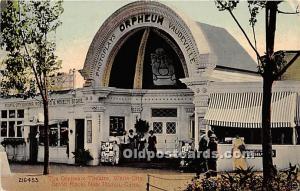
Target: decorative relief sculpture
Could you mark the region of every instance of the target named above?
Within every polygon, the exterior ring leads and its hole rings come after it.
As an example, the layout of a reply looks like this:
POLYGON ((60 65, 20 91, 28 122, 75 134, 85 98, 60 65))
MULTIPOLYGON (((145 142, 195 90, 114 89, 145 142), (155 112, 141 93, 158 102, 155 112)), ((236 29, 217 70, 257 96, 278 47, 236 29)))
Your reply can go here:
POLYGON ((160 86, 165 85, 176 85, 176 81, 175 72, 173 64, 173 62, 168 56, 163 48, 157 48, 155 51, 155 53, 151 53, 151 64, 152 68, 153 80, 154 85, 160 86))

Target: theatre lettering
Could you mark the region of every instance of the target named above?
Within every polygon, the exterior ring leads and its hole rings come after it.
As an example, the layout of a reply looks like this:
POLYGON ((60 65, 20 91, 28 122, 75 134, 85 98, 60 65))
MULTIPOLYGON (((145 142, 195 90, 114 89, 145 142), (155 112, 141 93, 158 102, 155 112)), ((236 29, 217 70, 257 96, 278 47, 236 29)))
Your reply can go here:
POLYGON ((152 23, 156 23, 162 25, 163 25, 164 17, 160 15, 152 14, 143 14, 145 15, 141 15, 135 16, 129 19, 122 23, 119 27, 120 31, 122 32, 127 28, 132 26, 136 24, 151 22, 152 23))

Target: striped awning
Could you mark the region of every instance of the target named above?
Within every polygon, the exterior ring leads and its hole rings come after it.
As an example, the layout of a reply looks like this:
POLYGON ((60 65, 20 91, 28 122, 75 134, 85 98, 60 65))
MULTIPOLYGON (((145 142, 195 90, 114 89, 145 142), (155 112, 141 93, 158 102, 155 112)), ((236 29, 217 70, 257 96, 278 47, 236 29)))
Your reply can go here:
MULTIPOLYGON (((210 125, 232 127, 255 128, 261 128, 261 123, 262 119, 261 115, 262 111, 262 92, 245 92, 243 93, 214 93, 210 94, 210 100, 209 104, 208 109, 205 116, 206 124, 210 125)), ((297 94, 292 92, 275 92, 272 94, 271 115, 271 127, 295 127, 296 108, 296 104, 297 94)))

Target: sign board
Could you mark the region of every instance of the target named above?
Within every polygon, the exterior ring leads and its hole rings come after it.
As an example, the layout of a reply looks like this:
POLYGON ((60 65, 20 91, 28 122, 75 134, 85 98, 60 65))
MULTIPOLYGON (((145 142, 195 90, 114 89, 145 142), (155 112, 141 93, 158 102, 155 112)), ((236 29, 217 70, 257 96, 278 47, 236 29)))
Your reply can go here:
MULTIPOLYGON (((252 158, 255 157, 253 158, 258 157, 263 157, 263 151, 259 149, 246 149, 245 152, 245 156, 248 157, 252 158)), ((276 150, 272 150, 272 157, 276 157, 276 150)))
POLYGON ((101 155, 100 153, 101 158, 100 159, 101 163, 112 163, 114 158, 113 142, 103 142, 102 140, 101 145, 101 155))

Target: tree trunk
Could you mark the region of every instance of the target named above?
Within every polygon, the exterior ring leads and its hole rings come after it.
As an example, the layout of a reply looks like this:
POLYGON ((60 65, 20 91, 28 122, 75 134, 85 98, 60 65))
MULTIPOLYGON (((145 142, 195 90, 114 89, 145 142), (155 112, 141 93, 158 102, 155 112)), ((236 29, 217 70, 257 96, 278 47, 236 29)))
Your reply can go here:
POLYGON ((43 101, 44 111, 44 136, 45 134, 44 141, 44 169, 43 174, 45 175, 49 174, 49 114, 48 105, 49 107, 48 98, 46 94, 46 100, 43 101))
POLYGON ((263 93, 262 116, 262 132, 263 164, 263 184, 264 190, 271 190, 271 180, 273 179, 275 171, 274 169, 272 157, 272 146, 271 123, 271 103, 272 95, 273 73, 275 68, 276 68, 274 60, 274 46, 275 38, 276 24, 277 8, 278 2, 274 1, 268 1, 266 4, 265 14, 266 24, 266 58, 263 77, 263 93))
POLYGON ((262 140, 263 146, 262 144, 263 154, 263 176, 264 180, 263 185, 266 190, 268 190, 269 184, 274 174, 274 170, 272 156, 272 145, 271 124, 271 104, 272 90, 272 86, 273 80, 266 76, 263 79, 263 93, 262 114, 262 140))

